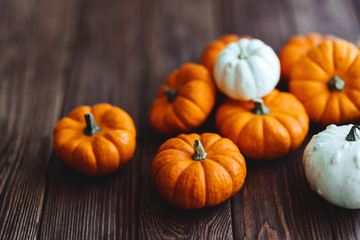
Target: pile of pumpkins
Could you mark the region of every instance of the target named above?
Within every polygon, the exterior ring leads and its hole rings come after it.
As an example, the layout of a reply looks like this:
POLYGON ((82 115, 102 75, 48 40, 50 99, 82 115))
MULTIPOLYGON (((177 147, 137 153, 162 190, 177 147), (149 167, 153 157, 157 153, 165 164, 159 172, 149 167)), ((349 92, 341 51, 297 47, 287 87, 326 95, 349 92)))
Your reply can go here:
MULTIPOLYGON (((272 48, 260 40, 246 36, 226 35, 208 44, 203 51, 200 63, 186 63, 169 75, 165 83, 161 85, 150 111, 150 123, 159 133, 171 137, 161 145, 152 163, 152 176, 156 187, 163 198, 172 205, 187 209, 199 208, 218 204, 231 197, 241 189, 247 173, 245 160, 269 160, 279 158, 297 149, 306 137, 309 127, 309 119, 313 122, 328 126, 326 130, 314 136, 304 151, 303 160, 306 176, 313 190, 325 199, 336 205, 348 208, 360 208, 360 126, 354 125, 335 126, 340 124, 353 123, 360 118, 360 51, 355 45, 339 38, 312 33, 312 34, 294 36, 285 44, 278 57, 272 48), (217 108, 215 122, 218 133, 204 133, 200 135, 193 132, 207 120, 215 105, 218 90, 228 98, 217 108), (275 89, 280 79, 288 85, 290 92, 282 92, 275 89)), ((107 175, 128 162, 134 154, 136 142, 136 132, 134 124, 130 116, 120 108, 106 104, 98 104, 92 107, 82 106, 72 111, 69 116, 60 120, 54 129, 54 149, 59 158, 72 168, 88 175, 107 175)))

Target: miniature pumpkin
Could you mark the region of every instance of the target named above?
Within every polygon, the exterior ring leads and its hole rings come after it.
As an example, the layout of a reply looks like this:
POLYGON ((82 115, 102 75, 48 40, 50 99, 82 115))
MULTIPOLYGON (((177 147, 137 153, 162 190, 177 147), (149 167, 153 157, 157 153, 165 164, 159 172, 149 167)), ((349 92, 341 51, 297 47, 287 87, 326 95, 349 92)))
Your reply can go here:
POLYGON ((212 75, 214 73, 213 72, 216 60, 218 56, 224 49, 227 45, 234 42, 238 42, 240 39, 244 38, 249 39, 253 39, 249 36, 244 35, 240 36, 233 34, 227 34, 229 35, 224 35, 218 39, 208 44, 203 51, 202 54, 200 62, 203 65, 209 70, 212 75))
POLYGON ((289 84, 290 91, 303 103, 311 120, 315 122, 319 122, 325 125, 332 124, 341 124, 350 122, 360 118, 360 51, 356 46, 344 40, 337 39, 333 41, 328 40, 323 42, 311 50, 292 67, 291 78, 289 84))
POLYGON ((172 135, 183 132, 188 132, 193 129, 202 125, 210 113, 215 103, 215 86, 208 71, 203 65, 189 63, 183 65, 180 69, 171 73, 167 79, 165 84, 161 85, 156 98, 152 105, 150 113, 150 121, 152 126, 158 131, 166 135, 172 135))
POLYGON ((152 176, 156 187, 163 198, 171 205, 187 209, 199 208, 219 204, 232 196, 240 190, 244 182, 246 175, 246 163, 237 146, 230 140, 213 133, 204 133, 200 135, 196 134, 181 134, 174 138, 167 140, 159 149, 152 163, 152 176))
POLYGON ((253 101, 240 101, 229 99, 222 105, 218 109, 216 115, 216 125, 221 135, 230 138, 237 145, 244 156, 254 159, 274 159, 285 155, 290 151, 297 149, 303 141, 308 131, 308 117, 304 108, 300 101, 299 102, 293 94, 273 90, 271 93, 262 99, 257 99, 253 101))
POLYGON ((75 109, 66 117, 60 120, 54 128, 53 145, 55 152, 60 159, 70 167, 87 175, 105 175, 114 171, 128 162, 134 154, 136 142, 135 140, 136 132, 134 124, 131 118, 126 112, 119 108, 108 104, 97 104, 92 107, 88 106, 81 106, 75 109))
POLYGON ((350 124, 341 126, 332 125, 328 126, 325 130, 316 135, 314 135, 304 151, 303 161, 306 177, 312 189, 316 192, 323 198, 333 204, 341 207, 353 209, 360 208, 360 126, 350 124))
POLYGON ((257 39, 253 39, 251 40, 243 38, 236 43, 229 43, 226 47, 219 55, 216 61, 214 72, 214 79, 219 89, 225 94, 233 99, 244 100, 249 100, 262 97, 271 92, 275 87, 279 80, 280 74, 280 65, 278 57, 272 48, 257 39))
POLYGON ((281 76, 287 80, 290 76, 290 71, 292 66, 303 56, 311 49, 315 47, 320 43, 325 40, 334 39, 334 37, 327 35, 323 36, 317 33, 311 33, 304 35, 296 35, 289 39, 281 50, 279 54, 279 58, 281 67, 281 76))

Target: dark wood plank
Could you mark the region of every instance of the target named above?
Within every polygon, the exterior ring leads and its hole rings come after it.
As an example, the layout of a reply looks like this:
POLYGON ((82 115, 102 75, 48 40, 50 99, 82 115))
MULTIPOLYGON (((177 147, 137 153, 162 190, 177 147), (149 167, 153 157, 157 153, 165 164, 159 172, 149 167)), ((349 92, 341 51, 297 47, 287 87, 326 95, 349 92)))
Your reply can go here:
MULTIPOLYGON (((101 239, 106 238, 171 239, 204 238, 223 239, 240 238, 255 239, 360 239, 360 211, 342 209, 328 204, 311 191, 306 181, 302 164, 302 153, 311 136, 322 129, 313 125, 304 144, 294 153, 271 163, 248 162, 248 175, 244 187, 234 198, 214 207, 188 211, 172 207, 163 201, 154 187, 151 177, 151 162, 158 148, 166 139, 154 131, 149 124, 149 109, 159 86, 170 72, 188 61, 196 62, 204 46, 211 40, 223 33, 248 34, 263 40, 278 51, 287 38, 294 34, 313 31, 333 34, 355 42, 359 33, 360 16, 359 1, 355 0, 336 1, 296 0, 271 1, 257 0, 246 1, 226 0, 172 1, 110 0, 106 1, 86 0, 52 1, 0 1, 0 131, 2 135, 0 139, 0 239, 101 239), (108 102, 123 108, 133 117, 138 131, 137 148, 134 158, 127 166, 106 177, 86 177, 68 168, 52 152, 51 139, 52 129, 58 119, 66 115, 74 108, 83 104, 91 105, 100 102, 108 102)), ((214 114, 198 132, 215 131, 214 114)))
MULTIPOLYGON (((302 164, 302 155, 304 148, 312 135, 323 129, 318 126, 312 126, 308 137, 302 146, 295 152, 277 161, 270 163, 258 163, 248 162, 248 173, 247 181, 242 193, 236 195, 233 199, 233 210, 234 232, 235 238, 283 239, 287 238, 302 239, 324 239, 339 238, 348 239, 358 232, 358 215, 355 210, 349 214, 340 210, 337 211, 338 215, 332 216, 333 208, 337 209, 324 201, 311 191, 306 181, 302 164), (337 217, 349 219, 342 224, 338 223, 337 217), (344 213, 345 217, 339 213, 344 213), (352 223, 353 227, 349 227, 352 223)), ((237 1, 224 1, 223 10, 224 16, 223 25, 225 30, 241 34, 245 33, 262 39, 278 51, 287 38, 297 33, 317 32, 324 33, 331 33, 340 37, 353 41, 358 33, 358 23, 354 17, 356 16, 348 1, 314 1, 310 0, 298 1, 266 2, 257 0, 241 2, 237 1)))
MULTIPOLYGON (((216 25, 217 20, 214 14, 216 5, 209 1, 148 1, 143 8, 143 27, 147 40, 145 52, 146 65, 143 89, 142 94, 143 117, 139 128, 142 132, 140 160, 141 164, 139 195, 140 199, 139 206, 139 239, 200 239, 205 238, 220 239, 232 239, 232 227, 230 201, 215 207, 189 211, 176 208, 169 205, 161 198, 154 186, 151 177, 151 162, 157 150, 166 139, 154 131, 149 123, 149 110, 152 102, 156 95, 159 85, 163 83, 170 72, 187 62, 197 62, 203 47, 217 35, 216 25)), ((208 131, 209 129, 203 128, 199 131, 208 131)))
MULTIPOLYGON (((323 1, 305 0, 303 1, 287 1, 289 6, 289 10, 294 19, 293 23, 293 28, 297 34, 302 34, 310 32, 318 32, 322 34, 331 34, 355 43, 359 35, 359 23, 360 5, 358 1, 354 0, 353 2, 349 0, 341 1, 332 0, 330 1, 323 1)), ((284 36, 287 38, 291 36, 284 36)), ((284 43, 286 39, 283 39, 284 43)))
MULTIPOLYGON (((310 17, 313 19, 313 25, 319 32, 328 34, 329 33, 355 43, 359 35, 359 16, 360 10, 358 1, 352 1, 348 0, 340 1, 333 0, 329 1, 322 1, 318 3, 306 1, 302 2, 304 5, 302 17, 297 20, 300 26, 302 20, 306 18, 305 12, 313 12, 310 17)), ((312 192, 315 203, 314 207, 317 209, 322 208, 326 208, 326 215, 329 219, 334 239, 360 239, 360 210, 348 210, 328 204, 314 193, 312 192)), ((299 4, 299 1, 292 1, 294 5, 299 4)), ((306 31, 305 27, 302 31, 306 31)), ((309 187, 306 188, 310 191, 309 187)))
POLYGON ((331 205, 329 203, 329 215, 332 228, 334 236, 334 239, 347 239, 352 240, 359 239, 360 237, 360 223, 359 225, 360 219, 360 211, 358 210, 353 210, 345 209, 331 205))
MULTIPOLYGON (((352 42, 356 41, 359 35, 359 31, 360 27, 358 19, 358 13, 359 9, 356 9, 351 0, 335 1, 337 0, 332 0, 328 1, 320 1, 318 4, 314 1, 312 2, 314 14, 315 19, 314 24, 316 28, 321 33, 327 34, 329 33, 352 42)), ((310 5, 308 9, 309 11, 310 5)))
POLYGON ((327 214, 328 204, 317 197, 309 188, 307 184, 302 165, 302 153, 310 137, 310 135, 302 146, 295 152, 281 159, 268 163, 261 162, 261 163, 248 162, 248 172, 247 183, 244 188, 242 195, 238 194, 233 199, 234 222, 235 238, 264 239, 332 239, 332 233, 327 214))
MULTIPOLYGON (((289 214, 284 207, 281 200, 291 197, 285 193, 289 190, 284 186, 283 177, 287 176, 288 172, 282 173, 284 170, 289 168, 287 161, 291 159, 284 159, 268 163, 264 163, 248 162, 248 175, 242 191, 233 197, 232 201, 233 213, 234 237, 237 239, 243 238, 254 239, 286 239, 297 236, 300 237, 301 229, 297 229, 295 233, 289 229, 289 223, 285 220, 285 215, 289 214)), ((254 1, 223 1, 223 27, 225 33, 230 32, 241 34, 247 34, 262 40, 271 46, 276 50, 280 49, 282 43, 281 38, 294 34, 292 27, 294 21, 288 11, 289 6, 287 2, 268 2, 256 0, 254 1)))
MULTIPOLYGON (((131 115, 138 130, 139 125, 141 106, 139 101, 141 85, 142 55, 140 51, 146 40, 140 33, 140 2, 131 0, 123 1, 110 0, 105 2, 95 1, 83 1, 81 19, 78 26, 79 36, 76 43, 75 56, 67 76, 64 100, 62 104, 63 108, 61 115, 65 116, 74 108, 84 104, 91 105, 102 102, 106 102, 121 107, 131 115)), ((57 157, 53 155, 49 173, 49 182, 48 193, 41 232, 41 239, 77 239, 136 238, 137 232, 138 199, 137 195, 140 144, 138 145, 135 156, 128 165, 108 176, 102 177, 86 177, 64 165, 57 157)), ((142 137, 138 134, 138 139, 142 137)))
POLYGON ((286 1, 265 1, 261 0, 243 1, 226 0, 222 2, 222 27, 222 33, 235 33, 241 35, 246 34, 262 40, 269 45, 276 51, 280 49, 283 43, 281 39, 286 38, 295 33, 294 24, 294 20, 290 11, 289 12, 291 5, 286 1))
POLYGON ((0 8, 0 131, 2 136, 0 140, 0 239, 35 239, 38 233, 46 190, 46 174, 52 147, 50 142, 52 128, 60 112, 62 95, 58 90, 62 85, 62 71, 66 66, 68 58, 68 51, 75 33, 71 23, 77 15, 77 1, 62 1, 55 5, 53 1, 43 1, 0 1, 0 8))

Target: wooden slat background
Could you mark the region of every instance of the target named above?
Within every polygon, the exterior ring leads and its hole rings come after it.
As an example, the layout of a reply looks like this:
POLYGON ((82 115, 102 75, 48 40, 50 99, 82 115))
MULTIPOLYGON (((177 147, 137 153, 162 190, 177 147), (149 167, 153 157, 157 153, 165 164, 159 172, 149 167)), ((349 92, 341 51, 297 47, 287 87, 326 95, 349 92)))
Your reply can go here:
MULTIPOLYGON (((159 86, 170 72, 186 62, 197 62, 202 48, 210 41, 225 33, 247 34, 261 39, 278 51, 287 39, 294 34, 314 31, 326 34, 330 33, 354 42, 360 33, 360 0, 275 0, 271 1, 261 0, 108 0, 104 1, 88 0, 0 0, 0 239, 112 239, 117 238, 140 239, 197 239, 201 238, 224 239, 360 239, 360 212, 356 210, 345 210, 328 204, 311 191, 306 181, 301 161, 304 148, 312 135, 321 130, 320 126, 312 125, 306 140, 299 150, 281 159, 270 162, 248 162, 248 175, 243 189, 231 199, 215 207, 187 211, 171 207, 162 200, 151 181, 151 162, 157 149, 166 138, 156 133, 149 124, 149 109, 159 86), (57 121, 76 107, 83 104, 93 105, 100 102, 107 102, 121 107, 133 117, 138 132, 136 152, 131 162, 125 167, 106 177, 86 177, 68 168, 54 154, 52 148, 52 130, 57 121)), ((213 113, 204 126, 197 130, 215 132, 213 113)))

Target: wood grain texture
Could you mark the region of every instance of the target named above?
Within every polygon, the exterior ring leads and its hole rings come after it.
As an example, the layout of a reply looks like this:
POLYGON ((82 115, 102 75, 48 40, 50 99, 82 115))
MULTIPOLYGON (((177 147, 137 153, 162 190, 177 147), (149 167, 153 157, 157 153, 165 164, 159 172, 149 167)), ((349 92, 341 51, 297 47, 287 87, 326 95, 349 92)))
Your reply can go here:
POLYGON ((62 72, 67 63, 67 48, 71 41, 73 35, 72 28, 66 25, 71 24, 72 18, 76 13, 76 1, 59 3, 56 7, 49 1, 1 1, 0 6, 0 72, 1 103, 0 118, 1 133, 0 149, 0 239, 32 239, 36 237, 40 227, 44 201, 46 193, 46 174, 52 149, 50 139, 53 126, 61 109, 60 101, 63 96, 57 90, 61 85, 61 78, 62 72))
MULTIPOLYGON (((232 201, 233 210, 234 232, 235 238, 262 239, 317 239, 346 238, 351 236, 345 231, 340 233, 333 230, 350 229, 344 225, 351 223, 358 222, 356 210, 351 212, 355 215, 346 223, 339 223, 336 217, 331 215, 331 207, 311 191, 306 181, 302 164, 302 153, 311 136, 321 130, 321 127, 313 125, 303 145, 294 153, 272 163, 256 163, 248 162, 248 172, 247 181, 243 189, 243 193, 235 195, 232 201)), ((228 12, 237 11, 234 15, 224 15, 223 25, 233 32, 259 37, 278 51, 287 38, 296 33, 304 33, 314 31, 341 36, 350 40, 355 38, 355 31, 359 30, 350 1, 327 1, 316 4, 312 1, 291 1, 271 2, 254 1, 250 2, 242 1, 224 1, 224 10, 228 12), (338 11, 349 12, 348 16, 342 16, 338 11), (326 17, 321 14, 327 14, 334 16, 325 21, 326 17), (345 27, 332 28, 337 25, 345 27)), ((356 234, 355 229, 349 231, 356 234)))
MULTIPOLYGON (((358 41, 360 34, 360 1, 355 0, 351 1, 343 1, 339 7, 339 3, 333 0, 328 3, 327 6, 328 11, 332 12, 335 16, 332 22, 326 22, 329 29, 332 23, 337 21, 335 19, 341 19, 342 23, 340 28, 335 28, 334 31, 339 31, 338 36, 346 35, 343 37, 355 43, 358 41), (340 7, 340 12, 336 11, 340 7)), ((360 210, 349 210, 336 207, 329 204, 329 208, 328 212, 332 230, 335 239, 360 239, 360 210)))
MULTIPOLYGON (((187 62, 197 62, 203 47, 214 38, 213 33, 215 19, 212 19, 213 5, 208 1, 165 1, 150 2, 143 8, 147 10, 143 14, 143 27, 146 36, 149 36, 145 49, 147 64, 145 69, 147 73, 145 78, 146 84, 141 92, 142 98, 143 116, 149 116, 149 109, 160 84, 164 82, 168 74, 187 62)), ((141 146, 140 167, 139 206, 139 239, 186 239, 215 238, 232 239, 231 205, 229 201, 215 207, 205 209, 186 211, 169 206, 158 194, 152 182, 151 175, 151 164, 157 150, 166 139, 155 132, 150 125, 148 117, 143 117, 140 126, 142 133, 141 146)))
MULTIPOLYGON (((83 1, 81 14, 78 25, 78 35, 73 60, 68 72, 64 94, 63 109, 61 115, 65 116, 74 108, 81 105, 92 105, 102 102, 106 102, 120 107, 126 111, 133 117, 135 125, 139 127, 139 119, 140 105, 139 101, 141 62, 141 52, 139 47, 142 43, 139 26, 140 12, 140 6, 134 1, 107 1, 107 5, 97 1, 83 1)), ((131 162, 122 169, 106 177, 86 177, 70 169, 53 156, 51 166, 49 170, 49 184, 46 204, 41 234, 41 239, 89 239, 122 238, 136 238, 137 230, 137 210, 138 200, 137 196, 138 180, 138 154, 137 152, 131 162)))
MULTIPOLYGON (((197 62, 204 45, 224 33, 247 34, 263 40, 278 51, 289 37, 298 33, 316 32, 333 34, 354 42, 360 33, 360 2, 356 0, 330 0, 326 1, 306 0, 279 0, 275 1, 255 0, 238 1, 234 0, 148 0, 108 0, 104 1, 88 0, 68 0, 60 1, 48 0, 12 1, 0 0, 0 133, 0 239, 221 239, 360 239, 360 211, 343 209, 330 205, 312 192, 306 181, 302 164, 302 152, 312 135, 322 130, 320 126, 312 125, 307 138, 297 151, 273 162, 248 162, 248 175, 243 189, 231 199, 217 206, 188 211, 170 206, 160 197, 151 180, 151 162, 158 148, 167 138, 156 133, 149 124, 149 110, 158 88, 170 72, 186 62, 197 62), (108 176, 102 177, 86 177, 65 166, 52 152, 52 129, 58 119, 66 115, 74 108, 82 104, 92 105, 100 102, 107 102, 123 108, 133 117, 137 130, 137 149, 134 157, 128 165, 108 176)), ((206 131, 215 132, 214 111, 205 124, 195 131, 200 133, 206 131)))
POLYGON ((260 0, 246 1, 227 0, 223 1, 222 28, 223 33, 236 33, 241 35, 245 34, 262 40, 271 46, 275 51, 279 50, 283 43, 281 39, 286 39, 297 32, 293 29, 294 25, 292 17, 289 11, 290 7, 288 1, 264 1, 260 0))

